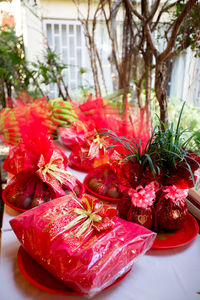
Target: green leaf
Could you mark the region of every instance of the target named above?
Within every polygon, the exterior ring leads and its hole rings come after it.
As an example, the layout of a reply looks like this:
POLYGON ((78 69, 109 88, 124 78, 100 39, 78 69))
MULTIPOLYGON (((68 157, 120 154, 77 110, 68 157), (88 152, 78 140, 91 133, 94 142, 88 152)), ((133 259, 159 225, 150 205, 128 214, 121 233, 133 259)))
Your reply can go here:
POLYGON ((144 156, 146 157, 149 162, 150 167, 152 172, 155 177, 156 173, 153 162, 149 154, 146 153, 144 156))
POLYGON ((162 233, 158 233, 157 236, 158 239, 162 240, 166 240, 167 239, 162 233))
POLYGON ((180 123, 183 111, 184 107, 186 102, 184 102, 182 106, 181 111, 179 115, 179 117, 176 130, 175 139, 175 143, 177 141, 178 137, 178 135, 180 127, 180 123))
POLYGON ((170 236, 174 236, 175 234, 175 232, 166 232, 165 235, 170 236))

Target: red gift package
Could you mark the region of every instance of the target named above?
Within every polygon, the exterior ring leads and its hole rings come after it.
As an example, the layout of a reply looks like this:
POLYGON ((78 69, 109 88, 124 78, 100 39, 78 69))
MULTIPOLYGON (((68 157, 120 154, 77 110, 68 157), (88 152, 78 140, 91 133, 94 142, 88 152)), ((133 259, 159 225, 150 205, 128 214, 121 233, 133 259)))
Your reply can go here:
POLYGON ((123 195, 118 204, 118 206, 119 216, 126 219, 126 220, 134 222, 144 226, 147 228, 152 229, 154 224, 154 205, 156 197, 156 192, 158 188, 158 184, 154 182, 152 182, 145 187, 144 187, 140 185, 135 189, 130 188, 123 191, 123 195))
POLYGON ((108 163, 109 159, 109 152, 107 153, 106 149, 109 145, 108 141, 105 137, 101 137, 97 134, 90 136, 88 136, 85 140, 85 142, 76 147, 71 153, 69 157, 70 167, 86 171, 88 171, 94 168, 104 164, 108 163))
POLYGON ((29 95, 25 92, 25 94, 22 93, 17 99, 9 99, 9 106, 2 110, 0 114, 0 137, 4 144, 9 145, 17 145, 21 138, 21 132, 20 128, 28 123, 32 118, 33 114, 37 115, 40 120, 47 129, 49 134, 53 133, 55 131, 57 124, 54 124, 51 119, 51 112, 49 103, 45 97, 41 98, 38 98, 35 100, 29 95))
POLYGON ((187 206, 185 200, 188 194, 188 189, 186 189, 180 188, 174 185, 170 186, 166 186, 162 187, 162 191, 158 200, 155 207, 156 215, 155 217, 156 227, 166 230, 177 230, 182 227, 186 219, 187 215, 187 206))
POLYGON ((69 192, 73 192, 81 197, 84 190, 83 185, 72 175, 66 171, 68 160, 60 148, 54 144, 48 133, 48 128, 41 123, 41 119, 33 115, 29 123, 20 127, 22 139, 19 144, 13 148, 10 149, 10 152, 4 164, 4 169, 8 172, 14 175, 8 183, 2 195, 4 201, 9 205, 16 209, 22 211, 64 195, 69 192))
POLYGON ((42 266, 57 278, 63 281, 67 286, 84 295, 92 296, 109 286, 119 277, 126 273, 132 266, 135 260, 149 249, 154 241, 156 234, 141 226, 121 219, 116 216, 116 210, 107 205, 104 205, 95 198, 86 194, 80 199, 70 195, 65 196, 46 203, 22 214, 11 220, 10 223, 17 237, 27 252, 42 266))
POLYGON ((57 129, 58 134, 58 138, 61 143, 62 144, 66 147, 72 149, 78 145, 83 144, 88 136, 92 136, 96 134, 96 131, 93 126, 89 126, 89 124, 84 123, 80 121, 76 121, 72 123, 70 127, 61 127, 57 129))

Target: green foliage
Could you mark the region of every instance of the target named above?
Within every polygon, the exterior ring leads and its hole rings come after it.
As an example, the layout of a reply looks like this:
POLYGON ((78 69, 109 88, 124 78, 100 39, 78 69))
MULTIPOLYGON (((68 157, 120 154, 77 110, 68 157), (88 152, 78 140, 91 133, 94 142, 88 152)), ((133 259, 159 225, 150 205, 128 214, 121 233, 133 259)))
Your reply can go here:
POLYGON ((51 83, 57 83, 58 79, 62 76, 62 71, 67 68, 67 65, 62 62, 55 52, 54 52, 48 47, 44 56, 44 61, 37 60, 39 61, 37 63, 33 63, 32 66, 34 67, 33 71, 36 78, 40 78, 42 84, 48 85, 51 83))
POLYGON ((183 103, 183 105, 181 109, 176 127, 175 128, 174 123, 171 123, 170 126, 169 126, 165 124, 161 124, 159 123, 157 132, 156 133, 154 141, 157 151, 157 158, 160 163, 166 170, 172 168, 170 167, 174 167, 176 168, 179 163, 185 162, 187 166, 187 162, 188 152, 186 149, 188 144, 193 137, 193 135, 189 135, 191 136, 185 139, 184 134, 189 130, 185 129, 183 131, 180 127, 181 118, 182 116, 183 110, 185 103, 183 103))
MULTIPOLYGON (((199 153, 200 155, 200 124, 199 120, 200 112, 200 108, 194 107, 190 104, 191 103, 186 102, 182 113, 182 117, 180 123, 180 130, 185 130, 183 138, 186 140, 192 135, 195 134, 194 139, 189 142, 187 148, 199 153)), ((176 123, 180 114, 182 105, 183 103, 180 99, 174 98, 168 102, 168 111, 169 123, 177 124, 176 123)), ((159 107, 156 100, 153 100, 151 109, 153 122, 154 126, 157 124, 158 119, 157 115, 159 114, 159 107)))
MULTIPOLYGON (((48 86, 50 83, 54 83, 58 86, 59 95, 66 99, 67 99, 68 95, 68 91, 64 79, 62 75, 63 70, 67 68, 67 65, 63 63, 55 53, 48 47, 43 61, 39 61, 30 65, 29 66, 26 60, 25 55, 24 45, 22 36, 17 36, 15 32, 14 28, 6 26, 0 28, 0 83, 3 83, 0 87, 2 91, 6 86, 7 90, 7 96, 11 96, 13 90, 17 95, 21 90, 25 90, 29 92, 34 96, 40 96, 44 93, 41 87, 41 84, 48 86)), ((3 99, 4 104, 5 106, 5 99, 3 99)), ((4 97, 5 97, 4 91, 3 93, 4 97)))
MULTIPOLYGON (((192 8, 190 14, 187 15, 180 27, 179 32, 177 36, 177 40, 176 47, 178 51, 179 52, 190 47, 195 53, 195 55, 200 57, 200 3, 197 2, 192 8)), ((178 17, 178 16, 182 11, 185 6, 185 1, 182 0, 176 4, 176 11, 175 16, 178 17)))
POLYGON ((8 90, 12 86, 15 88, 16 92, 28 87, 31 75, 27 69, 27 63, 25 58, 24 45, 22 36, 17 36, 14 29, 11 27, 5 26, 0 28, 0 77, 5 83, 8 90))
POLYGON ((120 144, 124 149, 126 153, 124 156, 124 161, 129 160, 133 162, 139 163, 141 165, 145 168, 148 167, 152 172, 154 176, 158 173, 159 174, 160 173, 160 169, 156 161, 156 150, 154 141, 156 132, 156 127, 155 127, 152 133, 151 137, 143 149, 142 147, 142 143, 140 138, 138 142, 137 140, 133 138, 128 138, 124 136, 117 136, 112 130, 106 129, 101 129, 100 131, 100 135, 106 135, 113 143, 113 145, 109 146, 108 149, 119 147, 120 144))
POLYGON ((188 147, 189 143, 193 140, 197 133, 192 134, 188 129, 181 129, 181 120, 185 103, 183 103, 182 107, 179 114, 177 124, 173 123, 169 125, 162 123, 158 120, 158 124, 154 129, 152 133, 151 137, 143 149, 141 139, 138 143, 135 139, 124 137, 118 137, 113 131, 106 129, 102 129, 101 134, 108 136, 113 143, 114 144, 107 148, 114 148, 120 145, 123 147, 126 153, 124 156, 124 160, 130 160, 137 163, 141 165, 145 168, 149 168, 154 176, 158 174, 159 176, 161 170, 165 172, 165 176, 170 176, 172 170, 182 167, 189 171, 194 183, 195 183, 192 171, 190 165, 191 160, 196 161, 192 157, 190 152, 188 152, 188 147), (187 136, 184 135, 189 132, 191 133, 187 136))

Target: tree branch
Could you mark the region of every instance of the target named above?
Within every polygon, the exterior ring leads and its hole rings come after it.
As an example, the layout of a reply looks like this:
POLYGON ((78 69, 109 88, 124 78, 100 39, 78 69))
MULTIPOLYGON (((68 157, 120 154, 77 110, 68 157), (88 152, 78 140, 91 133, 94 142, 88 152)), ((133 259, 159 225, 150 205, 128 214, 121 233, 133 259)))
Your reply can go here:
MULTIPOLYGON (((110 19, 112 24, 112 22, 112 21, 116 16, 118 12, 119 8, 121 4, 122 3, 119 3, 113 7, 109 6, 110 12, 110 16, 108 21, 108 19, 107 19, 104 7, 102 5, 102 10, 106 24, 108 34, 112 44, 112 54, 115 66, 118 73, 119 74, 120 74, 120 70, 117 57, 118 57, 117 52, 117 45, 116 38, 117 37, 113 36, 112 31, 110 27, 110 22, 109 21, 110 19)), ((111 27, 112 25, 111 23, 111 27)), ((110 4, 110 1, 109 2, 110 4)))
POLYGON ((153 38, 152 35, 149 24, 146 22, 144 22, 144 27, 146 35, 147 40, 155 57, 157 58, 160 54, 155 45, 154 44, 153 38))
POLYGON ((135 9, 131 1, 129 0, 125 0, 126 3, 129 8, 136 17, 144 23, 145 22, 145 18, 135 9))
POLYGON ((157 0, 154 4, 150 13, 149 18, 148 16, 148 21, 152 20, 154 17, 155 13, 156 13, 158 8, 160 4, 160 0, 157 0))
POLYGON ((159 52, 156 48, 154 44, 152 35, 148 21, 148 18, 147 20, 140 14, 138 12, 134 7, 131 1, 132 0, 125 0, 125 1, 127 5, 134 15, 138 17, 142 22, 145 30, 146 37, 153 53, 156 58, 159 54, 159 52))
POLYGON ((164 9, 166 4, 168 3, 168 0, 166 0, 161 9, 159 13, 155 22, 154 22, 152 27, 151 30, 153 32, 158 24, 162 15, 164 9))
POLYGON ((196 0, 188 0, 184 8, 176 20, 172 28, 172 31, 171 36, 164 51, 160 54, 158 58, 160 61, 165 60, 165 59, 168 55, 174 46, 175 44, 178 31, 182 22, 186 16, 191 10, 192 6, 198 1, 196 0))

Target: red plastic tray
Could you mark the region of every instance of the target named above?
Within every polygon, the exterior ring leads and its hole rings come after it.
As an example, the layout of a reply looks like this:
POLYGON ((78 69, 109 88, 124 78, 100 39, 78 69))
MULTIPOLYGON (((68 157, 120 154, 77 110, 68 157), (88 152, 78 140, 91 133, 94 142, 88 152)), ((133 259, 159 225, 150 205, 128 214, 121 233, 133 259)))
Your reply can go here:
POLYGON ((196 220, 192 215, 188 213, 186 219, 186 220, 183 226, 180 230, 172 232, 163 232, 165 231, 158 233, 158 234, 151 249, 169 249, 178 247, 183 246, 191 242, 197 235, 199 231, 199 226, 196 220))
MULTIPOLYGON (((67 286, 57 279, 41 266, 26 252, 22 246, 21 245, 18 251, 17 260, 17 261, 19 268, 24 277, 31 283, 38 288, 45 291, 53 294, 71 296, 81 296, 82 294, 74 291, 67 287, 67 286)), ((129 271, 120 277, 112 284, 108 287, 105 290, 110 288, 116 285, 126 277, 131 270, 131 268, 129 271)))
MULTIPOLYGON (((25 211, 29 210, 33 208, 24 209, 24 208, 17 207, 12 204, 6 199, 5 198, 3 194, 2 193, 2 198, 5 204, 15 210, 22 213, 23 212, 27 212, 25 211)), ((82 184, 77 178, 77 182, 79 185, 83 185, 82 184)), ((83 195, 85 191, 84 185, 83 186, 83 195)))
POLYGON ((17 207, 13 205, 8 201, 5 199, 3 195, 2 194, 2 198, 5 204, 15 210, 19 212, 24 212, 28 210, 29 209, 25 209, 18 207, 17 207))
POLYGON ((91 177, 91 174, 88 174, 85 178, 83 183, 86 191, 98 198, 102 199, 103 200, 114 202, 117 202, 121 199, 119 198, 114 198, 102 195, 97 193, 90 189, 89 185, 88 187, 88 182, 91 177))

